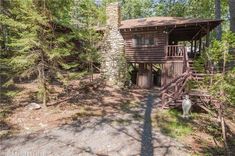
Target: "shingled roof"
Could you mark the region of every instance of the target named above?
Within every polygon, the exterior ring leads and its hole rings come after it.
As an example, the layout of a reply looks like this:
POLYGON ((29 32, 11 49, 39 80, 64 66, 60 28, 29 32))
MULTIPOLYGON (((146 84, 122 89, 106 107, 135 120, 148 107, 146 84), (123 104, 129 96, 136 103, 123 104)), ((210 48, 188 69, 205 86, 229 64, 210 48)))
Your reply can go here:
POLYGON ((189 25, 197 23, 213 23, 217 25, 217 24, 221 23, 222 20, 218 20, 204 19, 194 19, 190 18, 176 17, 149 17, 147 18, 133 19, 121 21, 121 27, 120 25, 119 29, 138 28, 145 27, 159 26, 184 25, 189 25))

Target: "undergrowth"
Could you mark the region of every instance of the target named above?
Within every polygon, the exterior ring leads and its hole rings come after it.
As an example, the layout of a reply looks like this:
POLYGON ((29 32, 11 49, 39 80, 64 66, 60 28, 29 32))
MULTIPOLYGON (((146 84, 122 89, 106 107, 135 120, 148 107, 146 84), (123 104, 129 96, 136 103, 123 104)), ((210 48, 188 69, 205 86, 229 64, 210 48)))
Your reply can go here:
POLYGON ((160 127, 160 130, 162 133, 174 138, 181 138, 186 136, 192 133, 193 129, 191 125, 188 121, 188 120, 182 118, 180 112, 176 110, 161 110, 163 111, 159 111, 154 118, 155 121, 156 119, 156 124, 159 129, 160 127))

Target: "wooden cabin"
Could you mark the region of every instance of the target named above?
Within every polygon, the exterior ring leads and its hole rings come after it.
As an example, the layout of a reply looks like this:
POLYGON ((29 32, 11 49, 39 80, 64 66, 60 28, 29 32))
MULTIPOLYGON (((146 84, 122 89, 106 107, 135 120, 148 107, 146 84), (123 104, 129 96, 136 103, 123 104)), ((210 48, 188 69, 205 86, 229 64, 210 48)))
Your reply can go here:
MULTIPOLYGON (((107 20, 105 28, 96 30, 104 35, 104 50, 102 53, 102 69, 107 82, 111 82, 113 84, 121 74, 119 72, 120 65, 127 65, 123 62, 119 62, 124 50, 124 55, 127 63, 131 65, 134 69, 131 74, 132 78, 131 77, 132 82, 140 88, 151 88, 155 86, 160 87, 158 94, 161 99, 161 105, 163 108, 180 106, 182 103, 183 96, 187 94, 191 97, 195 97, 195 99, 209 99, 210 101, 213 99, 210 95, 193 90, 187 90, 186 87, 188 80, 202 81, 204 76, 208 76, 208 72, 200 73, 194 70, 193 63, 196 58, 202 54, 209 45, 209 38, 211 31, 221 24, 222 20, 202 19, 192 19, 180 17, 153 17, 125 20, 121 21, 120 14, 120 5, 117 3, 111 3, 106 9, 107 20)), ((209 68, 205 67, 206 70, 211 71, 209 68)), ((209 62, 207 67, 210 67, 209 62)))
POLYGON ((218 26, 221 22, 221 20, 192 19, 178 17, 148 17, 150 18, 133 19, 121 21, 120 24, 119 30, 124 39, 125 45, 125 55, 127 62, 133 66, 134 70, 132 74, 132 81, 137 84, 141 88, 150 88, 154 86, 158 86, 160 87, 166 85, 170 82, 176 77, 181 75, 185 72, 187 63, 191 62, 203 51, 205 47, 209 46, 209 36, 210 32, 218 26))

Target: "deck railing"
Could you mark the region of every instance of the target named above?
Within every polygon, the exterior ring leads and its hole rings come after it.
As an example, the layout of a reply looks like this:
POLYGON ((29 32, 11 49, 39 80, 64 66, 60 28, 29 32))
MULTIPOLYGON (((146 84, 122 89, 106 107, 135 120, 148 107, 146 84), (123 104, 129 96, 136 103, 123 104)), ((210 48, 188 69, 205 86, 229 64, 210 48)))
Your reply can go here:
POLYGON ((167 59, 180 59, 184 58, 184 56, 186 52, 186 47, 181 45, 169 45, 165 46, 165 55, 167 59))

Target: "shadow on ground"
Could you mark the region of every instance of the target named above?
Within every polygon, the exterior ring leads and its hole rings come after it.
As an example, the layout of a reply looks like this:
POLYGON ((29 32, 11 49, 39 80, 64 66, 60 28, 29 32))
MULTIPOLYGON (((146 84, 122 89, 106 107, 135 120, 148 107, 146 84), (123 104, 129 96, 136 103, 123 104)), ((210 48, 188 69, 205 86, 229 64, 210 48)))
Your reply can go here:
MULTIPOLYGON (((221 131, 220 124, 217 119, 214 118, 208 114, 202 113, 193 113, 191 117, 187 119, 182 118, 182 112, 176 109, 170 109, 172 110, 167 110, 163 111, 155 116, 154 117, 161 132, 166 135, 175 138, 184 139, 184 142, 190 142, 191 146, 195 146, 193 148, 196 148, 196 152, 198 152, 204 155, 224 155, 224 151, 222 141, 221 131)), ((228 144, 230 148, 230 153, 235 153, 235 147, 234 149, 235 141, 234 143, 235 138, 233 132, 229 130, 228 126, 227 128, 227 134, 228 144)), ((192 150, 192 148, 193 147, 189 147, 189 150, 192 150)))
POLYGON ((14 151, 20 153, 27 152, 39 152, 44 154, 63 155, 114 155, 131 155, 152 156, 156 154, 160 156, 173 155, 187 155, 187 151, 183 145, 171 138, 164 135, 152 127, 152 121, 151 114, 153 110, 153 105, 154 101, 153 96, 149 94, 149 91, 143 90, 124 91, 119 89, 107 88, 100 91, 98 86, 96 90, 93 88, 86 97, 77 96, 70 102, 75 103, 78 98, 80 103, 85 102, 86 108, 72 117, 73 122, 70 124, 65 124, 51 130, 39 132, 34 134, 9 137, 1 140, 0 150, 6 153, 10 151, 14 151))

